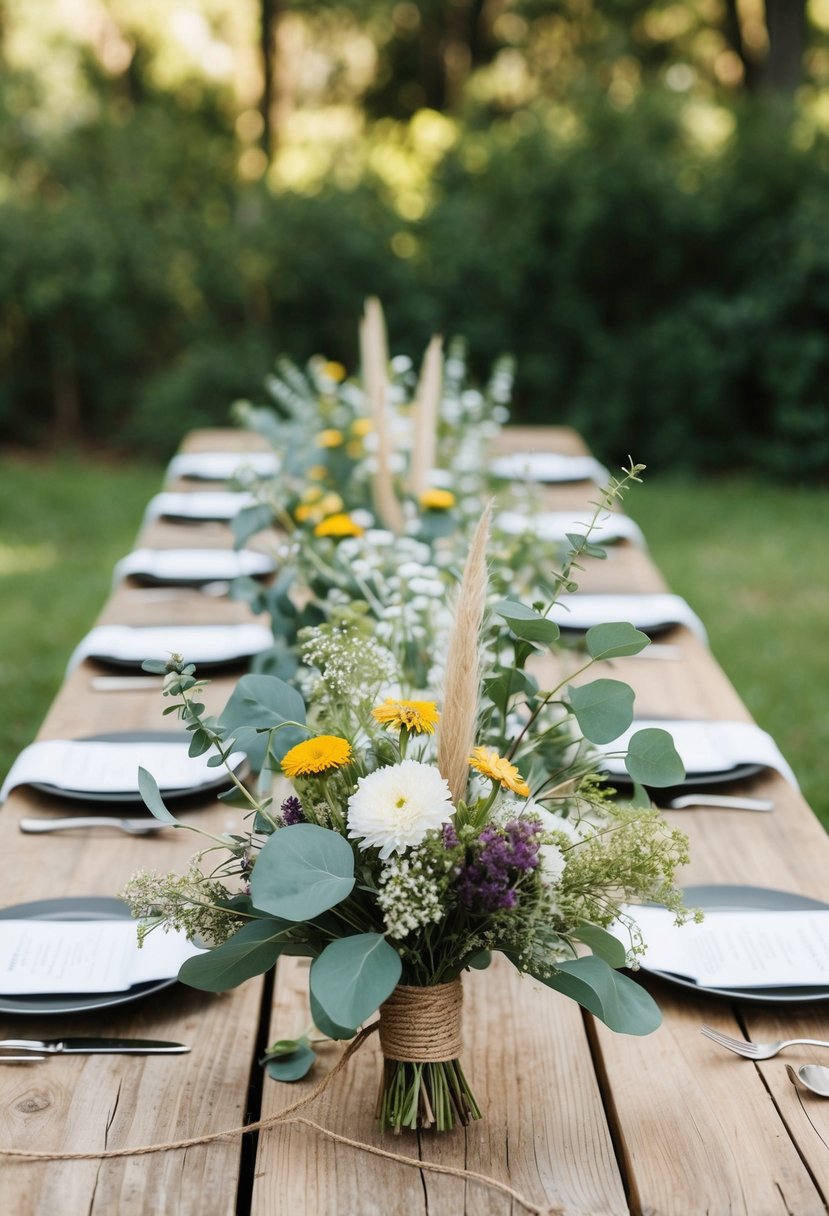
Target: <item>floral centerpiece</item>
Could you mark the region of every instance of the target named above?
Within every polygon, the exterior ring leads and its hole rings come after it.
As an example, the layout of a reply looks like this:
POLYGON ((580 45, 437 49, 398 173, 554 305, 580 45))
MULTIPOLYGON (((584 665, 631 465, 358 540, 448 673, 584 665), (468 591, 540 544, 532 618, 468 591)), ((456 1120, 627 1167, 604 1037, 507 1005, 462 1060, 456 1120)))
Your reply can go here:
MULTIPOLYGON (((551 769, 547 735, 569 720, 597 743, 616 738, 630 725, 633 701, 603 687, 614 680, 569 687, 566 679, 544 692, 504 670, 482 683, 481 644, 486 613, 486 516, 476 532, 462 579, 445 664, 442 701, 402 697, 394 688, 395 658, 383 644, 368 638, 355 651, 354 634, 330 624, 313 638, 318 674, 304 694, 274 675, 244 676, 219 719, 206 718, 194 669, 175 656, 165 667, 164 692, 191 732, 193 755, 215 748, 217 764, 241 746, 265 773, 276 769, 290 785, 251 792, 234 776, 234 798, 249 812, 244 831, 213 838, 186 875, 135 875, 125 893, 144 934, 156 925, 184 928, 211 947, 182 967, 181 980, 207 991, 225 990, 271 968, 282 953, 310 956, 309 1012, 321 1034, 348 1040, 377 1009, 385 1062, 377 1111, 384 1129, 431 1127, 441 1131, 480 1115, 460 1059, 461 976, 468 968, 484 968, 498 950, 520 971, 573 998, 617 1031, 643 1035, 660 1023, 659 1010, 644 989, 619 971, 643 949, 628 904, 653 898, 684 915, 673 875, 687 859, 685 836, 667 826, 655 808, 614 803, 575 734, 566 765, 558 749, 551 769), (559 709, 556 723, 540 727, 551 706, 559 709)), ((646 730, 632 736, 625 760, 632 778, 650 784, 672 784, 682 769, 666 732, 646 730)), ((540 609, 509 600, 494 609, 520 656, 547 647, 555 628, 540 609)), ((648 640, 628 625, 608 625, 588 634, 589 661, 643 649, 648 640)), ((268 1067, 277 1078, 298 1079, 315 1060, 311 1042, 306 1038, 275 1043, 268 1067)), ((151 812, 175 825, 150 774, 141 772, 141 788, 151 812)))

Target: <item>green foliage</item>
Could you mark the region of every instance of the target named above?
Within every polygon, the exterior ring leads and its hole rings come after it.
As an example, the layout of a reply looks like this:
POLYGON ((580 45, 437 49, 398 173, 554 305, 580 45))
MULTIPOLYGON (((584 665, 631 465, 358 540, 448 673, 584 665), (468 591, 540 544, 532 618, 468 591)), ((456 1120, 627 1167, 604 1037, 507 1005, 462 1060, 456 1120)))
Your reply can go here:
POLYGON ((365 933, 345 937, 331 942, 312 963, 310 975, 310 987, 314 998, 325 1014, 340 1027, 350 1026, 357 1027, 378 1008, 391 993, 400 979, 402 966, 399 953, 379 933, 365 933))
POLYGON ((593 954, 573 961, 560 963, 551 975, 537 975, 541 982, 575 1000, 601 1020, 614 1032, 645 1036, 658 1028, 662 1019, 659 1008, 646 990, 626 976, 616 971, 601 958, 593 954))
POLYGON ((272 914, 297 922, 308 920, 333 907, 347 897, 354 886, 354 855, 351 847, 339 833, 308 823, 285 827, 272 835, 259 853, 251 882, 251 893, 256 906, 272 914))
POLYGON ((678 784, 685 779, 685 771, 670 734, 666 731, 658 728, 647 728, 635 732, 630 739, 625 763, 629 773, 634 781, 644 786, 665 787, 678 784))
MULTIPOLYGON (((120 99, 82 123, 48 135, 16 118, 0 125, 0 437, 26 442, 81 435, 167 454, 191 426, 226 422, 232 399, 255 394, 277 352, 288 351, 299 361, 317 351, 356 366, 356 317, 368 291, 382 296, 390 319, 392 348, 419 357, 430 332, 465 333, 474 370, 482 376, 498 352, 509 350, 517 357, 516 416, 524 422, 573 422, 601 458, 614 464, 632 450, 659 470, 755 468, 804 478, 824 476, 829 468, 829 254, 822 230, 829 201, 829 141, 784 105, 752 100, 734 111, 735 133, 721 148, 704 147, 692 136, 694 99, 655 90, 619 112, 602 97, 581 97, 577 120, 560 126, 543 106, 522 111, 520 124, 471 122, 433 175, 430 208, 421 220, 401 220, 388 188, 368 171, 346 189, 331 181, 310 197, 242 182, 237 175, 238 147, 229 110, 206 92, 195 110, 189 101, 146 90, 139 105, 120 99), (399 235, 413 240, 406 258, 394 253, 399 235)), ((382 127, 366 136, 383 147, 382 127)))
POLYGON ((570 687, 568 695, 570 704, 583 735, 592 742, 603 744, 615 740, 629 727, 633 719, 633 708, 634 694, 630 686, 620 681, 602 678, 583 685, 570 687))
POLYGON ((226 991, 257 975, 264 973, 274 965, 285 945, 285 933, 293 927, 270 918, 254 920, 246 924, 227 941, 203 954, 192 957, 183 964, 178 975, 181 981, 195 988, 213 992, 226 991))

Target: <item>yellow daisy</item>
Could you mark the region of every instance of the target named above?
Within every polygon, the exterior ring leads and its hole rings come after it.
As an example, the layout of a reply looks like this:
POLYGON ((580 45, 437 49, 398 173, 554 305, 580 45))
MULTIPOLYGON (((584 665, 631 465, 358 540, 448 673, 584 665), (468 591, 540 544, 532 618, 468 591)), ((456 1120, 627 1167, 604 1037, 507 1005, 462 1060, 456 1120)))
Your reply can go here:
POLYGON ((455 504, 456 500, 454 495, 451 491, 435 488, 425 490, 419 497, 420 506, 424 509, 431 510, 447 510, 452 508, 455 504))
POLYGON ((329 379, 339 383, 345 379, 346 375, 346 369, 344 365, 335 361, 326 361, 323 365, 322 371, 329 379))
POLYGON ((433 734, 440 715, 433 701, 396 700, 387 697, 385 702, 372 710, 372 715, 378 722, 400 730, 404 729, 411 733, 422 733, 433 734))
POLYGON ((345 513, 337 513, 331 515, 317 524, 314 529, 314 535, 320 537, 331 537, 336 539, 354 536, 360 536, 364 535, 364 529, 345 513))
POLYGON ((479 746, 474 749, 469 761, 471 767, 492 780, 500 783, 502 787, 527 798, 530 794, 530 788, 521 776, 516 766, 510 763, 506 758, 500 757, 495 749, 479 746))
POLYGON ((352 434, 359 438, 363 438, 373 430, 373 423, 371 419, 367 418, 357 418, 352 422, 351 427, 352 434))
POLYGON ((309 504, 299 504, 294 511, 294 517, 297 523, 305 523, 318 513, 315 508, 309 504))
POLYGON ((320 774, 347 764, 351 758, 351 747, 347 740, 336 736, 322 735, 315 738, 299 743, 288 751, 281 761, 282 770, 290 778, 320 774))
POLYGON ((342 445, 344 437, 340 430, 333 428, 329 428, 321 431, 316 435, 315 441, 317 446, 321 448, 333 448, 342 445))

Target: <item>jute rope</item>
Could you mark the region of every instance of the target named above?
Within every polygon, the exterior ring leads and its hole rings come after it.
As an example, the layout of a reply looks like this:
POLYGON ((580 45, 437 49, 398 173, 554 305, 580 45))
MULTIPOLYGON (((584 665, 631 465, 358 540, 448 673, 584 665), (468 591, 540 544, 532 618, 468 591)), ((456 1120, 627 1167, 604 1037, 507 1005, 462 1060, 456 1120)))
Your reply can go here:
POLYGON ((400 1164, 434 1173, 443 1174, 478 1183, 508 1196, 526 1210, 539 1216, 563 1216, 563 1207, 540 1207, 505 1183, 478 1172, 434 1163, 396 1153, 340 1135, 304 1117, 297 1116, 296 1112, 312 1102, 324 1092, 364 1043, 380 1026, 376 1022, 360 1032, 346 1049, 338 1062, 308 1095, 273 1115, 242 1126, 179 1140, 127 1148, 78 1152, 54 1152, 0 1148, 0 1157, 40 1161, 96 1160, 132 1157, 192 1147, 267 1129, 278 1124, 301 1125, 312 1129, 327 1139, 400 1164))
POLYGON ((441 1062, 456 1059, 461 1053, 461 1026, 462 986, 459 978, 449 983, 425 987, 399 985, 381 1007, 379 1027, 380 1041, 384 1057, 391 1060, 407 1062, 441 1062))

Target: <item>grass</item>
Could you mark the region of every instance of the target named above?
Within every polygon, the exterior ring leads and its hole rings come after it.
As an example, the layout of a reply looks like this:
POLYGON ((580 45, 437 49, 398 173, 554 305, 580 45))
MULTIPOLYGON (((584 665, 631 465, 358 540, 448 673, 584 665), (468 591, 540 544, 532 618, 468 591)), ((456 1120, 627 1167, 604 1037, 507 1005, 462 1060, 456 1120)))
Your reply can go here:
POLYGON ((31 741, 59 687, 72 649, 93 623, 108 596, 113 565, 131 549, 146 503, 161 486, 162 469, 146 465, 116 464, 70 456, 56 459, 0 458, 0 638, 0 685, 4 690, 4 712, 0 718, 0 774, 5 774, 20 749, 31 741))
MULTIPOLYGON (((823 644, 823 629, 829 616, 829 569, 825 560, 825 531, 829 491, 783 488, 745 479, 696 483, 651 478, 631 492, 626 507, 644 529, 653 556, 673 590, 689 600, 708 628, 712 649, 756 720, 774 736, 798 775, 806 798, 829 827, 829 786, 823 777, 829 743, 829 648, 823 644)), ((92 624, 108 594, 112 566, 132 545, 146 502, 160 486, 161 469, 146 465, 125 465, 72 457, 49 460, 0 458, 0 653, 0 684, 5 690, 5 711, 0 722, 0 775, 5 773, 19 750, 32 739, 60 684, 70 651, 92 624)))
POLYGON ((829 749, 829 652, 823 632, 829 619, 829 565, 826 560, 826 526, 829 491, 819 488, 790 488, 743 478, 696 483, 653 478, 631 491, 626 508, 644 530, 653 557, 673 591, 684 596, 705 622, 713 652, 758 724, 772 734, 798 776, 805 797, 825 825, 829 828, 829 783, 825 780, 829 749))

